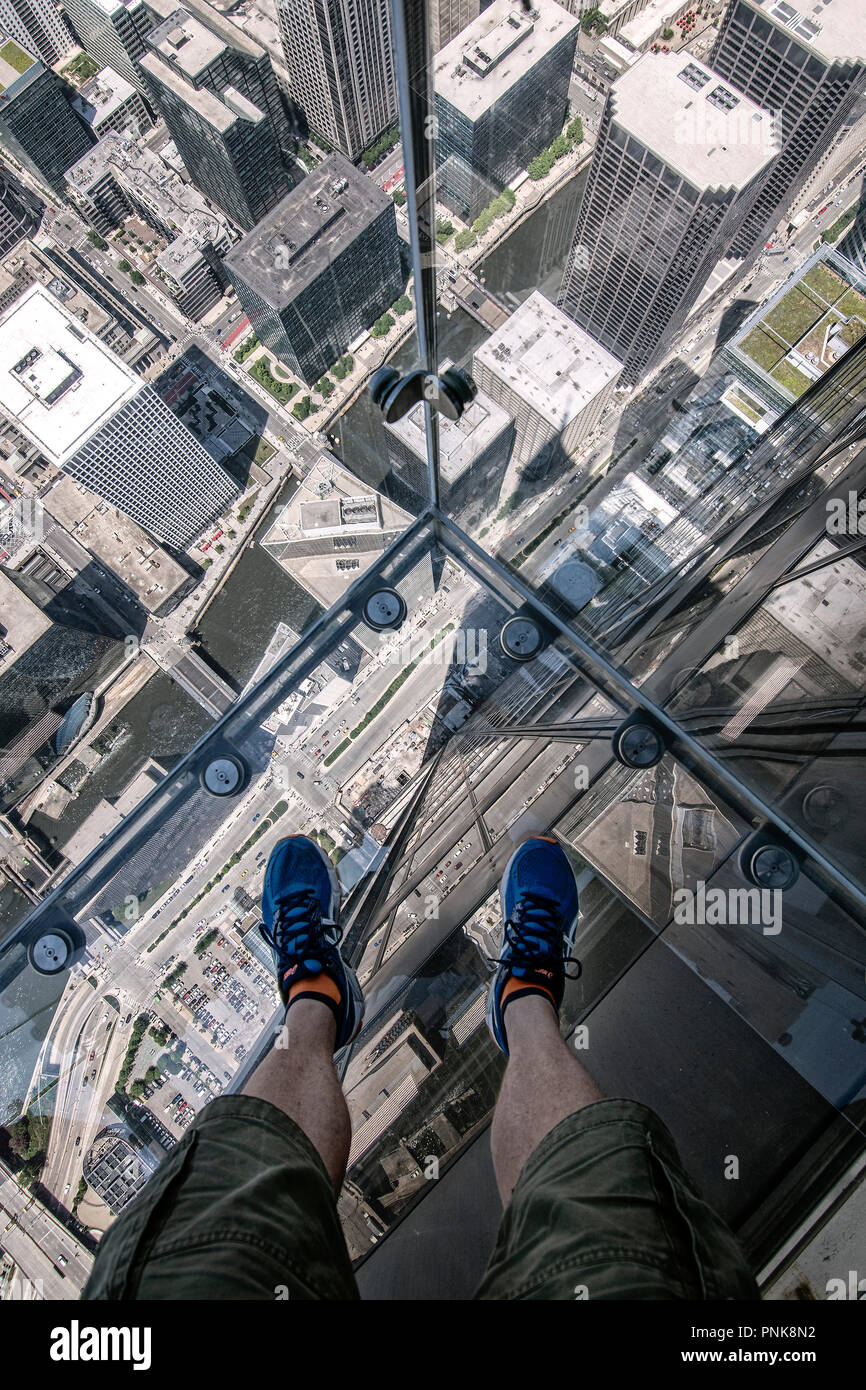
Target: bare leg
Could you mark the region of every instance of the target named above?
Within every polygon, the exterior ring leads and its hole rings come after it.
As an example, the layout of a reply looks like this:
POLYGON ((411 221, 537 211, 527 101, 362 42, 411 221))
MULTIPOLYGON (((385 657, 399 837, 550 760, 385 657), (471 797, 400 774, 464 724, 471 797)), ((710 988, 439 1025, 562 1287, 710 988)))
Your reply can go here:
POLYGON ((301 999, 293 1003, 286 1016, 287 1048, 273 1048, 253 1073, 242 1094, 267 1100, 288 1115, 305 1133, 321 1156, 336 1192, 340 1191, 345 1173, 351 1141, 351 1121, 333 1063, 336 1022, 332 1011, 322 1001, 301 999))
POLYGON ((537 1145, 554 1126, 569 1115, 604 1097, 561 1037, 557 1017, 551 1003, 541 995, 529 995, 514 1000, 508 1005, 505 1017, 510 1056, 495 1111, 491 1133, 491 1150, 502 1203, 507 1203, 522 1168, 537 1145))

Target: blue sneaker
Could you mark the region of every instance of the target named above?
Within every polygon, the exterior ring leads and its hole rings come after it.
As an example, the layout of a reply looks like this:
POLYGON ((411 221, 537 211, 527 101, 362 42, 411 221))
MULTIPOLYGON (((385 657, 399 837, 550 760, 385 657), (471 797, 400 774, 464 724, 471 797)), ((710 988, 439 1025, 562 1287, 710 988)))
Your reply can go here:
POLYGON ((286 1007, 299 996, 319 999, 333 1009, 337 1022, 335 1051, 351 1041, 360 1030, 364 1012, 363 996, 355 972, 344 964, 338 945, 343 933, 337 922, 341 895, 337 875, 327 855, 309 837, 296 835, 276 843, 267 865, 263 890, 261 935, 272 950, 280 995, 286 1007), (309 980, 301 991, 295 987, 309 980))
POLYGON ((486 1013, 487 1024, 495 1043, 507 1057, 508 1049, 503 1018, 506 1003, 529 992, 547 995, 557 1010, 562 1002, 565 978, 576 978, 580 971, 568 976, 564 967, 574 959, 570 956, 578 919, 578 894, 573 870, 559 842, 537 835, 525 841, 512 854, 503 873, 500 895, 503 919, 502 953, 499 958, 499 969, 490 985, 486 1013))

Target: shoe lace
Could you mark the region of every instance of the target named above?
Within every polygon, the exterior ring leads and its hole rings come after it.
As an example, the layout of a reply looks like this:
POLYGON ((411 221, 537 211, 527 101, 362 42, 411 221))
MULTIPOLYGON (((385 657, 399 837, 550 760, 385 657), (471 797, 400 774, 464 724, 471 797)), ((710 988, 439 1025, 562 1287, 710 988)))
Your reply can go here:
POLYGON ((516 905, 513 915, 504 922, 503 947, 510 947, 510 954, 491 959, 493 963, 535 969, 543 959, 552 960, 563 965, 566 979, 578 979, 582 969, 580 961, 576 958, 551 949, 551 935, 562 941, 559 914, 551 900, 530 892, 525 892, 516 905), (577 967, 573 973, 566 969, 570 964, 577 967))
POLYGON ((316 893, 310 889, 287 894, 280 900, 271 929, 261 924, 260 931, 264 939, 280 955, 290 952, 296 955, 302 955, 309 951, 337 945, 342 936, 342 928, 335 923, 323 921, 320 902, 316 893))

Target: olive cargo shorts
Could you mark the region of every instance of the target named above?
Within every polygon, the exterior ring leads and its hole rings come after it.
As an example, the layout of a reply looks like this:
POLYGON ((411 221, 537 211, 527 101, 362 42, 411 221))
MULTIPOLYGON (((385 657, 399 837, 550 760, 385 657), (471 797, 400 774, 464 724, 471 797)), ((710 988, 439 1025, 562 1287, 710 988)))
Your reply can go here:
MULTIPOLYGON (((261 1099, 232 1094, 211 1102, 104 1236, 82 1298, 91 1300, 302 1299, 355 1299, 359 1297, 326 1169, 306 1135, 282 1112, 261 1099)), ((525 1164, 503 1217, 493 1255, 475 1297, 483 1299, 757 1299, 758 1290, 734 1236, 695 1190, 682 1167, 669 1131, 648 1107, 626 1100, 601 1100, 564 1119, 546 1135, 525 1164)))

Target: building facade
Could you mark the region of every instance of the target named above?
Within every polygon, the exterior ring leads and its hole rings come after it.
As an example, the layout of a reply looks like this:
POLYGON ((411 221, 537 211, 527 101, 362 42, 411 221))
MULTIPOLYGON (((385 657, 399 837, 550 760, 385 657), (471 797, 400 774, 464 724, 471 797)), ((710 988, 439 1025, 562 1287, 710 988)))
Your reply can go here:
POLYGON ((47 188, 63 197, 65 170, 83 156, 93 143, 94 137, 66 98, 59 78, 41 62, 13 41, 0 39, 0 45, 15 66, 0 55, 0 143, 47 188))
POLYGON ((148 90, 139 67, 139 62, 145 51, 145 37, 154 24, 154 11, 142 0, 64 0, 64 10, 81 45, 91 57, 118 73, 137 88, 143 96, 148 97, 148 90))
POLYGON ((310 130, 351 159, 355 159, 398 120, 389 0, 277 0, 279 26, 292 95, 302 110, 310 130))
POLYGON ((261 342, 309 384, 318 380, 356 337, 399 297, 404 285, 394 203, 375 183, 357 171, 343 155, 332 155, 301 182, 225 259, 226 271, 261 342))
POLYGON ((781 151, 767 172, 759 195, 732 240, 732 255, 743 259, 759 248, 797 197, 812 170, 834 140, 866 86, 866 25, 860 0, 826 0, 824 5, 805 0, 731 0, 708 62, 734 88, 776 115, 781 151))
POLYGON ((289 183, 272 127, 263 113, 236 89, 227 86, 220 99, 205 89, 197 89, 182 80, 179 74, 149 52, 140 64, 154 91, 157 103, 193 183, 223 210, 232 221, 245 230, 251 230, 284 195, 289 183))
POLYGON ((4 257, 24 238, 29 236, 38 229, 44 209, 36 196, 16 180, 9 170, 0 165, 0 258, 4 257))
POLYGON ((560 134, 568 113, 568 93, 579 27, 578 22, 553 0, 538 0, 530 16, 508 0, 497 0, 438 54, 433 71, 437 128, 436 149, 439 199, 462 219, 471 222, 527 164, 560 134))
POLYGON ((189 544, 237 495, 238 485, 211 457, 158 395, 39 284, 31 286, 0 318, 0 409, 52 464, 125 513, 158 540, 179 549, 189 544))
POLYGON ((36 56, 48 67, 58 62, 75 44, 72 36, 57 7, 49 0, 0 0, 0 29, 10 37, 36 56))
POLYGON ((717 75, 687 54, 646 54, 612 86, 601 118, 597 142, 558 302, 565 313, 624 363, 623 384, 635 384, 663 355, 721 259, 759 190, 761 176, 779 149, 771 115, 720 82, 717 75))

